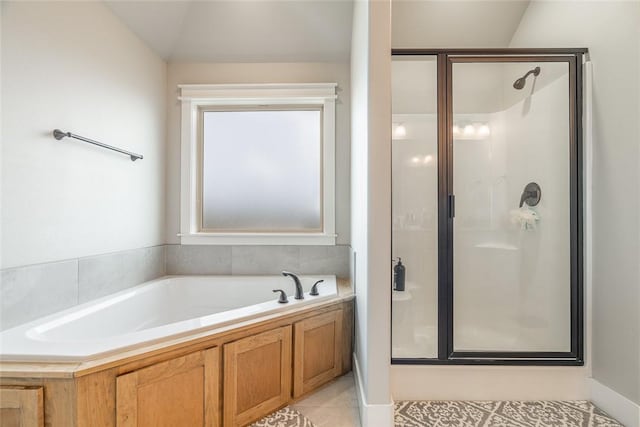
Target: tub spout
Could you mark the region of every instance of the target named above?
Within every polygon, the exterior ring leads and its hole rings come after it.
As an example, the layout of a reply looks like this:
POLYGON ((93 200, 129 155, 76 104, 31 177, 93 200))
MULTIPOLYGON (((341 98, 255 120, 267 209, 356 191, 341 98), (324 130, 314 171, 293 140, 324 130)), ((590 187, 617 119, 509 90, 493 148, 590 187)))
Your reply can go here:
POLYGON ((282 275, 285 276, 291 277, 294 281, 295 285, 295 299, 299 300, 304 299, 304 294, 301 282, 297 275, 293 273, 286 271, 282 271, 282 275))

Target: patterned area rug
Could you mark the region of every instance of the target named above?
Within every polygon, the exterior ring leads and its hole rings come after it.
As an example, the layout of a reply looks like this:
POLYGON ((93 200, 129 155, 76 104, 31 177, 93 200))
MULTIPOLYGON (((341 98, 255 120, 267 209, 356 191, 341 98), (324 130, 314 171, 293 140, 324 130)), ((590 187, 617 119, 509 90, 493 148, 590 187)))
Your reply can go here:
POLYGON ((622 425, 588 401, 402 401, 395 404, 395 427, 402 427, 544 427, 623 427, 622 425))
POLYGON ((297 411, 290 408, 290 407, 286 407, 274 413, 273 413, 257 422, 251 425, 251 427, 316 427, 310 421, 297 411))

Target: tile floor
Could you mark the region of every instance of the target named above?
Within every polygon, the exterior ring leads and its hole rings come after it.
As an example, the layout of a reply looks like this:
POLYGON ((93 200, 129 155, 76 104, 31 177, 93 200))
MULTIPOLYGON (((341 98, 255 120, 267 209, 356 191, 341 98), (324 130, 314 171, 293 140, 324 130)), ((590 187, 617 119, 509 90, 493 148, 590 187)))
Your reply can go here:
POLYGON ((303 415, 312 422, 315 427, 360 427, 359 413, 353 373, 349 373, 326 385, 310 395, 290 405, 290 407, 303 415))
MULTIPOLYGON (((624 427, 588 401, 425 401, 418 402, 398 401, 395 408, 395 427, 587 427, 624 427)), ((350 373, 326 385, 319 390, 262 420, 251 427, 361 427, 353 373, 350 373)))
POLYGON ((437 427, 441 426, 458 427, 623 427, 622 425, 588 401, 401 401, 395 403, 395 427, 421 427, 430 426, 437 427))

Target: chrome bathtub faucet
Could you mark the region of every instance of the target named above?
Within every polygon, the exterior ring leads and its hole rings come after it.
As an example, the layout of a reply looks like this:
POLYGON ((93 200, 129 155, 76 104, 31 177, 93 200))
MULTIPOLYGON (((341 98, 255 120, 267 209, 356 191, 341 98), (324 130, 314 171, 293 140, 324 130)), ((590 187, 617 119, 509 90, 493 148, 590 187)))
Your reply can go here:
POLYGON ((296 290, 295 293, 295 299, 299 300, 304 299, 304 294, 301 282, 297 275, 291 272, 286 271, 282 271, 282 275, 285 276, 291 277, 294 281, 296 290))

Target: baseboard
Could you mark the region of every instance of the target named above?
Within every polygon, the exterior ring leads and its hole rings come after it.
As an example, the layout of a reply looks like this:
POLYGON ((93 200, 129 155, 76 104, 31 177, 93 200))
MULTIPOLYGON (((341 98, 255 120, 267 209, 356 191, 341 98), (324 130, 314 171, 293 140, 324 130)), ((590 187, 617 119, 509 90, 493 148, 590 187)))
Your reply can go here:
POLYGON ((358 361, 354 353, 353 356, 353 370, 355 379, 356 391, 358 399, 360 419, 362 427, 393 427, 394 413, 394 406, 393 401, 388 404, 368 404, 365 396, 361 373, 358 361))
POLYGON ((640 427, 640 406, 632 401, 594 379, 589 379, 591 398, 592 402, 627 427, 640 427))
POLYGON ((392 397, 399 401, 412 400, 588 400, 590 396, 587 381, 587 367, 503 366, 477 366, 431 365, 427 366, 411 365, 392 365, 390 380, 392 397))

